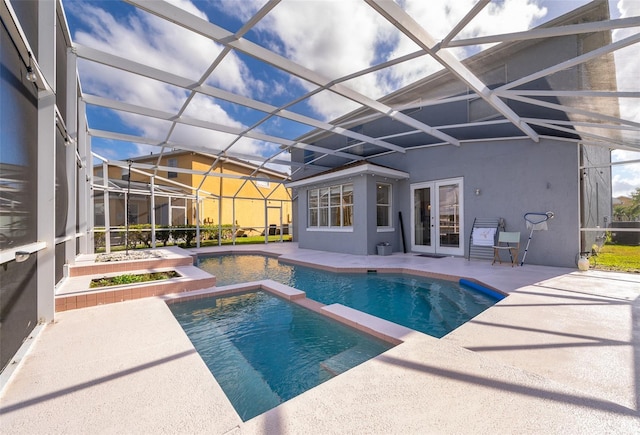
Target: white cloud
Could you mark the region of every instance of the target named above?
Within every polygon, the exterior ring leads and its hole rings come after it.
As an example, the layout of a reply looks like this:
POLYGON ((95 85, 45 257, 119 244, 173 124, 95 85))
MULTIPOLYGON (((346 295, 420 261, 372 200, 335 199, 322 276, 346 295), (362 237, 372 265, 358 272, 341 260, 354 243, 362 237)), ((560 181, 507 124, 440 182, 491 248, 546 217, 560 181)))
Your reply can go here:
POLYGON ((233 16, 239 19, 243 22, 245 22, 251 18, 266 2, 266 0, 244 0, 240 1, 236 0, 219 0, 213 5, 216 7, 223 13, 233 16))
MULTIPOLYGON (((283 1, 265 17, 252 32, 250 38, 272 49, 329 79, 334 79, 417 50, 417 46, 362 1, 283 1)), ((197 81, 223 48, 217 43, 139 10, 125 17, 116 17, 100 7, 99 3, 83 3, 75 8, 86 29, 73 35, 74 41, 144 63, 197 81)), ((178 112, 188 96, 188 91, 83 61, 81 75, 85 91, 157 109, 178 112)), ((238 94, 270 102, 279 96, 289 95, 294 87, 305 86, 308 91, 313 88, 304 82, 287 83, 282 73, 274 82, 268 81, 264 71, 258 71, 253 64, 247 65, 242 57, 232 51, 206 82, 238 94)), ((507 0, 491 3, 463 29, 458 37, 463 38, 524 30, 541 21, 548 11, 543 2, 535 0, 507 0)), ((371 98, 376 99, 442 68, 432 58, 425 57, 349 81, 345 85, 371 98)), ((478 0, 400 0, 403 8, 435 38, 443 38, 478 0)), ((190 103, 185 115, 239 128, 244 126, 241 116, 213 99, 198 96, 190 103)), ((306 105, 325 120, 330 120, 358 107, 354 102, 326 90, 311 97, 306 105)), ((230 135, 179 125, 171 137, 176 142, 205 144, 223 150, 232 140, 230 135)), ((617 69, 623 80, 618 85, 621 90, 637 90, 640 57, 637 44, 616 55, 617 69)), ((245 22, 264 4, 264 0, 249 1, 221 0, 214 5, 220 12, 245 22)), ((150 137, 163 139, 168 132, 168 123, 122 114, 122 119, 127 125, 150 137)), ((270 145, 244 138, 234 145, 232 151, 265 155, 270 145)), ((640 109, 635 98, 620 102, 623 117, 640 123, 640 109)), ((640 15, 640 0, 620 0, 618 6, 621 17, 640 15)), ((637 181, 637 172, 619 172, 616 168, 614 191, 624 191, 622 187, 637 181)), ((207 19, 206 14, 188 0, 170 1, 200 18, 207 19)), ((460 59, 470 55, 467 49, 451 49, 460 59)), ((638 29, 626 29, 614 34, 617 39, 638 29)))
POLYGON ((619 162, 636 161, 636 163, 631 163, 620 165, 614 165, 612 168, 612 197, 629 196, 638 188, 640 188, 640 157, 640 152, 636 152, 623 150, 614 150, 612 153, 612 162, 619 162))
MULTIPOLYGON (((334 79, 367 68, 373 64, 377 54, 377 46, 382 42, 391 38, 391 25, 376 14, 364 2, 342 1, 323 2, 319 1, 303 2, 290 1, 270 13, 260 24, 260 30, 269 33, 278 40, 284 56, 328 79, 334 79), (313 25, 308 25, 312 16, 313 25)), ((330 119, 355 108, 354 103, 341 97, 332 96, 322 93, 312 97, 307 104, 324 119, 330 119)), ((357 83, 356 90, 365 94, 369 90, 374 89, 373 93, 377 98, 381 94, 374 91, 380 86, 375 76, 371 76, 357 83)), ((300 82, 308 91, 315 87, 308 83, 300 82)))
MULTIPOLYGON (((220 45, 166 21, 139 11, 126 17, 117 19, 107 11, 90 3, 81 6, 75 5, 70 9, 82 14, 83 24, 89 29, 76 32, 73 36, 75 42, 158 68, 185 77, 197 80, 221 50, 220 45)), ((81 61, 79 65, 84 92, 168 112, 178 112, 186 100, 189 91, 160 82, 90 62, 81 61)), ((233 54, 229 54, 220 66, 215 77, 209 78, 212 83, 235 93, 251 96, 251 85, 259 90, 264 88, 264 83, 252 78, 249 69, 233 54)), ((203 144, 219 150, 227 146, 233 138, 228 135, 183 125, 179 125, 169 140, 173 142, 203 144)), ((211 99, 199 96, 192 101, 185 113, 191 116, 239 128, 243 127, 242 122, 236 120, 211 99)), ((119 111, 119 116, 125 125, 136 130, 136 134, 156 140, 164 140, 169 132, 170 122, 119 111)), ((261 154, 259 142, 244 139, 238 142, 234 150, 250 154, 261 154)), ((126 152, 132 157, 135 153, 146 154, 151 150, 158 151, 157 147, 133 144, 127 149, 121 149, 119 154, 126 152)), ((188 1, 172 1, 178 6, 202 18, 207 18, 188 1)))
MULTIPOLYGON (((638 77, 640 77, 640 45, 637 43, 613 54, 615 57, 618 91, 638 91, 638 77)), ((635 189, 640 188, 640 162, 612 167, 613 185, 613 196, 629 196, 635 189)), ((623 119, 640 123, 640 106, 636 98, 621 98, 620 103, 620 114, 623 119)), ((617 8, 621 19, 633 16, 640 16, 640 1, 634 0, 622 0, 617 3, 617 8)), ((612 161, 619 161, 640 160, 640 152, 617 150, 612 152, 612 161)), ((629 36, 638 32, 638 28, 621 29, 613 32, 613 40, 617 41, 629 36)), ((640 146, 640 134, 636 131, 626 133, 623 137, 634 145, 640 146)))
MULTIPOLYGON (((417 50, 417 45, 400 33, 389 23, 363 2, 351 1, 292 1, 272 11, 259 25, 261 31, 270 32, 279 40, 283 55, 328 78, 334 79, 417 50), (309 26, 309 17, 313 17, 313 26, 309 26)), ((491 4, 462 31, 461 38, 492 33, 498 28, 505 32, 528 29, 534 21, 546 14, 546 9, 539 7, 533 0, 514 0, 497 4, 491 4)), ((440 64, 426 56, 412 62, 406 63, 350 81, 347 86, 369 97, 376 99, 440 69, 440 64)), ((475 0, 438 1, 408 0, 402 3, 405 10, 436 38, 443 38, 454 26, 475 4, 475 0)), ((309 106, 327 121, 356 108, 353 103, 342 98, 330 97, 324 92, 310 98, 309 106)), ((453 50, 459 57, 466 57, 468 53, 464 49, 453 50)))
MULTIPOLYGON (((491 3, 482 10, 454 39, 463 39, 499 33, 505 33, 525 30, 531 28, 533 24, 547 13, 546 8, 538 6, 536 2, 531 0, 512 0, 498 3, 491 3)), ((431 1, 411 0, 406 2, 405 10, 433 37, 439 40, 443 39, 472 8, 477 0, 458 0, 454 1, 442 0, 431 1)), ((425 59, 411 64, 402 64, 393 68, 392 77, 404 86, 438 70, 442 68, 439 64, 425 59)), ((414 43, 406 38, 401 38, 398 45, 389 57, 393 58, 413 52, 417 49, 414 43)), ((460 59, 468 57, 473 49, 455 48, 448 50, 460 59)))

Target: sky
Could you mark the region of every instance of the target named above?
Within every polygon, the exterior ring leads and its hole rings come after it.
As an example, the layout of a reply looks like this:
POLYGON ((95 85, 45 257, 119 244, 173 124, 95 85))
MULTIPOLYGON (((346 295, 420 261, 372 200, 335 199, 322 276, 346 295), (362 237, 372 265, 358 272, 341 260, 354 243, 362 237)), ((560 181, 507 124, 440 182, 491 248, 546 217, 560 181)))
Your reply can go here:
MULTIPOLYGON (((415 51, 415 44, 399 33, 362 1, 283 0, 287 7, 278 6, 243 37, 274 51, 329 78, 337 78, 415 51), (314 17, 313 26, 309 26, 309 17, 314 17)), ((73 41, 82 45, 113 53, 195 81, 200 80, 212 61, 224 49, 221 45, 116 0, 63 0, 73 41)), ((230 52, 204 83, 275 106, 303 96, 315 87, 311 84, 242 54, 230 52)), ((86 61, 80 60, 79 69, 84 92, 159 110, 178 112, 190 94, 183 89, 86 61)), ((502 0, 492 2, 459 34, 462 38, 525 30, 588 3, 584 0, 502 0)), ((172 131, 170 122, 89 106, 87 114, 90 127, 163 140, 169 137, 177 143, 188 143, 203 147, 220 144, 218 150, 232 143, 234 136, 201 128, 186 127, 179 124, 172 131)), ((436 62, 424 56, 411 61, 348 81, 345 85, 371 98, 377 99, 441 68, 436 62)), ((263 0, 170 0, 174 5, 235 33, 264 4, 263 0)), ((477 0, 400 0, 401 5, 438 39, 444 37, 477 0)), ((264 117, 264 113, 231 103, 197 94, 183 115, 237 129, 254 125, 264 117)), ((303 100, 288 109, 303 115, 329 121, 358 107, 353 101, 324 90, 303 100)), ((129 157, 160 152, 157 147, 93 138, 93 150, 106 158, 124 160, 129 157)), ((640 163, 613 168, 613 196, 628 195, 640 185, 640 163)), ((259 126, 263 134, 293 139, 311 130, 309 126, 275 117, 259 126)), ((637 44, 616 54, 618 71, 623 83, 633 82, 637 92, 638 49, 637 44)), ((233 150, 244 155, 269 155, 277 151, 281 145, 262 140, 243 138, 233 145, 233 150)), ((640 15, 640 0, 610 0, 612 18, 640 15)), ((626 118, 640 123, 640 109, 636 99, 621 99, 621 111, 626 118)), ((640 153, 614 151, 613 160, 640 159, 640 153)), ((460 59, 476 53, 477 48, 450 50, 460 59)), ((614 39, 622 38, 633 30, 615 31, 614 39)), ((280 154, 279 158, 286 160, 289 154, 280 154)))

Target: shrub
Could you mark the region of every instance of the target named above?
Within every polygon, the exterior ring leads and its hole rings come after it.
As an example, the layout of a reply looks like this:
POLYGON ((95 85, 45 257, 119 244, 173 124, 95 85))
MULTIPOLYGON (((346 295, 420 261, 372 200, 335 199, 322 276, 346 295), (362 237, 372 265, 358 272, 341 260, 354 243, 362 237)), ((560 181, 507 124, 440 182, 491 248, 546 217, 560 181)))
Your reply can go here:
POLYGON ((106 240, 105 233, 96 231, 94 233, 94 248, 96 251, 100 248, 104 248, 106 245, 106 240))
POLYGON ((157 227, 156 232, 156 240, 162 242, 163 246, 167 246, 167 244, 171 237, 171 230, 167 227, 157 227))
POLYGON ((171 236, 176 244, 180 240, 184 241, 186 247, 190 247, 191 243, 195 238, 196 234, 196 229, 194 225, 182 225, 176 226, 171 227, 171 236))

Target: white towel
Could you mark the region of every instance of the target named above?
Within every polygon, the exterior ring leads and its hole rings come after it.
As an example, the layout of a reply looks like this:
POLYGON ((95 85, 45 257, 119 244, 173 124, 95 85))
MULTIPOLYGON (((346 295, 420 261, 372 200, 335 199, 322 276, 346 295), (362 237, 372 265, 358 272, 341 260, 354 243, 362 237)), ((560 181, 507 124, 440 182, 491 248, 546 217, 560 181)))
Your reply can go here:
POLYGON ((472 235, 472 241, 473 245, 480 246, 493 246, 495 239, 496 228, 474 228, 472 235))
POLYGON ((527 220, 526 225, 527 229, 532 229, 535 231, 547 231, 548 229, 547 223, 546 220, 541 222, 535 223, 533 223, 527 220))

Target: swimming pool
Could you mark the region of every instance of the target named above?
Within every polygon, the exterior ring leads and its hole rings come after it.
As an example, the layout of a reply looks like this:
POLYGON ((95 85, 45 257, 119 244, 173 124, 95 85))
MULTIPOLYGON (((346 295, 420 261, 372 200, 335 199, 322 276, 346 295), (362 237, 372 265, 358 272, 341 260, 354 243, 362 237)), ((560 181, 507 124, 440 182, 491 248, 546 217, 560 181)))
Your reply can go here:
POLYGON ((395 273, 334 273, 303 266, 280 263, 277 258, 259 255, 241 254, 204 256, 198 258, 198 266, 216 276, 216 282, 218 286, 268 279, 279 282, 306 292, 307 297, 325 304, 339 303, 427 334, 440 338, 466 322, 497 302, 499 298, 482 293, 455 282, 395 273))
POLYGON ((169 304, 171 310, 240 416, 245 421, 270 409, 393 347, 392 345, 277 297, 260 291, 228 296, 213 297, 169 304))

